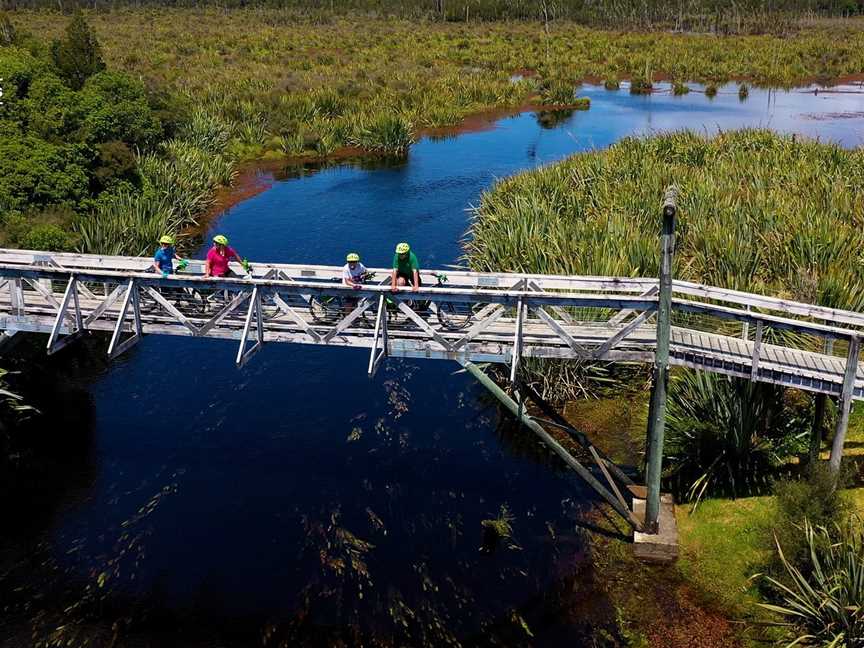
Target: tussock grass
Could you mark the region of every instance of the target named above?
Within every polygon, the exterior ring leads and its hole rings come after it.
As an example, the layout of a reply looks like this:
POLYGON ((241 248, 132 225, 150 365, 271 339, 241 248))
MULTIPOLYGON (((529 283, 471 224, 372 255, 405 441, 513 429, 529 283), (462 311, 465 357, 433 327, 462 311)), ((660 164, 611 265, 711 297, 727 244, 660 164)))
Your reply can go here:
MULTIPOLYGON (((659 258, 660 198, 668 184, 676 183, 681 188, 674 274, 676 278, 851 310, 864 311, 864 266, 861 251, 864 240, 864 150, 850 150, 759 130, 726 132, 712 138, 686 131, 649 138, 626 138, 606 150, 579 154, 559 163, 502 180, 482 196, 466 239, 465 260, 474 270, 558 274, 624 276, 657 276, 659 258)), ((579 376, 567 375, 551 362, 530 367, 529 379, 540 385, 555 384, 554 394, 563 398, 577 397, 590 388, 589 364, 583 365, 579 376)))
POLYGON ((674 182, 681 187, 675 277, 853 310, 864 310, 864 266, 861 262, 864 219, 864 153, 759 130, 740 130, 710 138, 686 131, 649 138, 626 138, 606 150, 575 155, 566 161, 502 180, 484 195, 474 216, 466 246, 466 260, 477 270, 599 275, 656 276, 658 269, 659 200, 665 187, 674 182))
MULTIPOLYGON (((109 13, 91 13, 88 18, 97 34, 110 67, 125 70, 193 106, 195 120, 215 119, 223 126, 207 134, 218 139, 229 133, 233 155, 251 158, 267 153, 325 155, 343 146, 360 145, 371 150, 400 153, 411 143, 402 128, 407 122, 413 129, 453 125, 469 114, 492 108, 513 107, 529 99, 570 106, 579 81, 588 78, 608 79, 607 87, 617 88, 618 79, 632 79, 631 91, 650 92, 652 79, 665 75, 680 81, 718 84, 745 78, 760 86, 791 87, 813 79, 829 80, 864 71, 864 20, 800 23, 795 31, 779 35, 733 36, 594 30, 566 20, 560 11, 547 22, 531 20, 457 23, 399 18, 401 10, 385 19, 378 13, 287 11, 258 7, 254 9, 163 8, 121 8, 109 13), (532 70, 538 74, 512 80, 514 70, 532 70)), ((15 27, 50 37, 58 35, 68 19, 51 12, 15 11, 15 27)), ((540 17, 532 8, 523 18, 540 17)), ((469 13, 481 7, 472 3, 469 13)))

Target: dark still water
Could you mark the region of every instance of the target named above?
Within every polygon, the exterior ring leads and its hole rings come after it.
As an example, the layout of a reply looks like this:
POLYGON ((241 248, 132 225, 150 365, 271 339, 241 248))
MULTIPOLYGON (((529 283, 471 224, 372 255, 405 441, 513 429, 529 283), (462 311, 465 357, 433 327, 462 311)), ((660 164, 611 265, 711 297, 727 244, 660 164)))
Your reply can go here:
MULTIPOLYGON (((55 432, 88 439, 87 452, 70 453, 61 497, 43 510, 16 513, 11 534, 63 573, 50 587, 99 591, 107 619, 129 613, 172 642, 185 643, 169 631, 188 618, 187 645, 203 637, 213 645, 330 643, 339 635, 350 645, 374 635, 408 645, 519 643, 528 639, 516 609, 544 645, 558 645, 544 630, 538 603, 556 584, 584 569, 584 545, 576 525, 592 502, 585 488, 542 454, 527 434, 502 424, 496 407, 471 379, 446 362, 389 360, 373 381, 366 378, 366 352, 270 344, 243 370, 234 368, 235 343, 149 336, 120 360, 97 371, 68 369, 83 384, 92 405, 92 421, 71 420, 55 432), (498 517, 504 509, 512 519, 513 539, 485 552, 482 520, 498 517)), ((864 106, 858 93, 771 93, 755 90, 741 103, 733 86, 712 100, 697 92, 679 99, 663 93, 643 98, 586 87, 592 110, 563 116, 524 114, 497 122, 490 130, 417 143, 405 161, 291 172, 258 195, 225 212, 208 234, 224 233, 243 256, 259 261, 338 264, 349 250, 358 250, 368 265, 387 265, 398 240, 410 240, 424 267, 457 263, 468 222, 467 208, 498 178, 587 149, 605 146, 628 134, 681 127, 712 131, 743 126, 764 126, 859 146, 864 131, 864 106)))

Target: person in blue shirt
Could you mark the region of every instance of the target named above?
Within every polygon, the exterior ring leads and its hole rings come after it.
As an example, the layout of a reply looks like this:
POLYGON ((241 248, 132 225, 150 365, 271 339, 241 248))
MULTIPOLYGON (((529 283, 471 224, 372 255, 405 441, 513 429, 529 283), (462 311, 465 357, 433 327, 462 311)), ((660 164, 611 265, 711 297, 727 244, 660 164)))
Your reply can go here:
POLYGON ((160 246, 154 255, 153 267, 156 271, 161 273, 164 278, 173 272, 173 260, 176 259, 180 261, 182 266, 184 261, 176 252, 174 245, 174 239, 168 235, 164 235, 159 239, 160 246))

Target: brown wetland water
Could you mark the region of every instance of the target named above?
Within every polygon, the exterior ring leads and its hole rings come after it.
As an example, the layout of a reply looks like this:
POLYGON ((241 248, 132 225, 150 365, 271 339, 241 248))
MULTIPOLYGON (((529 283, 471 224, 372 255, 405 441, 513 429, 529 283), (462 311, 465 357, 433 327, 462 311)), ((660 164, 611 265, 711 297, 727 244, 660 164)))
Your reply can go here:
MULTIPOLYGON (((108 646, 116 633, 130 645, 178 646, 317 645, 569 645, 614 623, 614 612, 591 587, 590 515, 594 502, 587 488, 543 452, 528 434, 513 427, 471 378, 446 362, 389 360, 373 381, 367 378, 364 351, 270 345, 242 370, 234 369, 235 344, 221 341, 149 337, 116 363, 101 361, 107 341, 97 338, 38 365, 45 383, 44 422, 34 433, 44 438, 49 477, 24 486, 26 504, 10 507, 6 518, 0 598, 5 607, 0 639, 4 645, 28 645, 54 631, 108 646), (509 519, 513 537, 484 547, 483 519, 509 519), (577 614, 559 615, 561 589, 585 591, 577 614)), ((243 256, 262 261, 338 264, 349 250, 358 250, 368 265, 387 265, 395 242, 409 240, 426 268, 458 263, 470 208, 496 179, 637 133, 686 128, 709 132, 756 125, 858 147, 864 137, 864 102, 857 86, 830 93, 752 91, 744 102, 730 85, 711 100, 698 91, 676 98, 667 89, 646 97, 585 86, 580 93, 592 99, 590 112, 524 113, 493 122, 488 129, 420 140, 405 159, 350 160, 323 166, 296 166, 261 172, 262 187, 218 217, 207 233, 223 232, 243 256)))

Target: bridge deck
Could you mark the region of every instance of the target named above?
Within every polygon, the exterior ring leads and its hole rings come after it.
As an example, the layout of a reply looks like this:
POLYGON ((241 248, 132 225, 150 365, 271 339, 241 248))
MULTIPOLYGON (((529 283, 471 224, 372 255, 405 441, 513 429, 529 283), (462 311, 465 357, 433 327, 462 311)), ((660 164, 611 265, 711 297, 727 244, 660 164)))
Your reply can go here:
MULTIPOLYGON (((656 278, 568 277, 447 271, 446 282, 424 272, 421 292, 390 294, 388 269, 376 269, 375 279, 358 292, 339 285, 340 267, 258 264, 249 276, 220 280, 203 277, 200 262, 167 280, 148 270, 150 259, 0 250, 0 330, 49 333, 49 351, 57 350, 87 330, 111 332, 110 355, 122 353, 146 333, 240 340, 238 362, 244 362, 265 343, 277 342, 370 348, 370 372, 384 355, 506 363, 514 370, 524 357, 641 362, 653 362, 655 342, 656 278)), ((842 393, 850 339, 858 337, 864 327, 864 314, 683 282, 674 282, 671 364, 835 395, 842 393)), ((858 365, 852 398, 864 399, 864 378, 858 365)))

